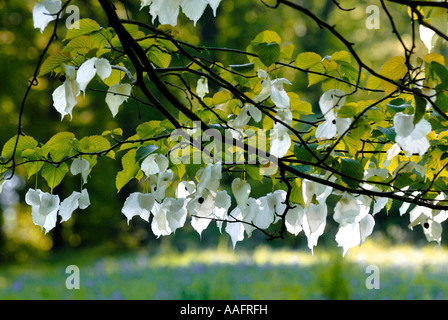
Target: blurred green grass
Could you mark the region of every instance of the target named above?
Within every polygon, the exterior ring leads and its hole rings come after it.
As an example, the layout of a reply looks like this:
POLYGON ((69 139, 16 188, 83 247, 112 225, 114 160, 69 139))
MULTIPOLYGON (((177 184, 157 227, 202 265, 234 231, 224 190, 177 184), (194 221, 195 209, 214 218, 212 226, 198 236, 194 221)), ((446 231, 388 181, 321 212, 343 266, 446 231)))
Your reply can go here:
POLYGON ((44 261, 26 264, 13 264, 0 266, 0 299, 138 299, 267 299, 272 300, 315 299, 448 299, 447 249, 430 246, 421 248, 401 247, 382 247, 377 244, 367 243, 360 248, 353 249, 342 259, 340 251, 317 251, 313 257, 309 251, 277 249, 261 246, 251 251, 243 250, 230 251, 225 249, 190 250, 179 252, 172 249, 154 252, 143 249, 116 254, 100 255, 101 250, 85 250, 59 253, 44 261), (80 270, 80 290, 68 290, 65 286, 66 278, 70 275, 65 272, 67 265, 77 265, 80 270), (367 278, 366 267, 371 264, 378 265, 380 272, 380 289, 367 289, 365 283, 367 278))

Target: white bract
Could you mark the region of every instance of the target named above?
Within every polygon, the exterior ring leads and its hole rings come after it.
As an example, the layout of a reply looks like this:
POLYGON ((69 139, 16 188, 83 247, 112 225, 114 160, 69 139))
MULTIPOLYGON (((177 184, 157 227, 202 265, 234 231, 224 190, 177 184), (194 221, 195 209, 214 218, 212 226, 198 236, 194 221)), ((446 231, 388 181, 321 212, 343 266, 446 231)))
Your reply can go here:
POLYGON ((74 191, 71 195, 61 202, 60 208, 59 210, 59 214, 62 218, 61 223, 70 219, 74 211, 78 208, 82 210, 86 209, 90 204, 90 199, 88 194, 87 189, 83 189, 81 193, 74 191))
POLYGON ((32 219, 34 224, 44 228, 46 233, 55 227, 57 219, 57 214, 60 207, 60 200, 58 195, 52 195, 49 193, 43 192, 39 189, 35 190, 33 189, 29 189, 25 197, 25 202, 32 207, 32 219))
POLYGON ((323 233, 326 225, 327 211, 327 207, 325 203, 321 204, 317 204, 311 203, 307 209, 306 208, 305 213, 303 216, 303 230, 307 238, 308 247, 311 251, 313 255, 314 252, 314 246, 316 246, 319 238, 323 233))
POLYGON ((277 109, 277 113, 275 117, 283 123, 278 122, 274 122, 273 129, 271 130, 270 141, 270 149, 269 153, 275 157, 280 158, 286 155, 291 145, 291 139, 288 132, 288 126, 292 125, 293 118, 291 110, 287 108, 283 109, 277 109))
POLYGON ((205 95, 209 93, 208 83, 207 78, 203 77, 201 77, 198 81, 197 83, 196 92, 198 96, 202 99, 206 96, 205 95))
POLYGON ((151 6, 149 11, 152 17, 152 24, 158 17, 160 24, 169 24, 173 26, 176 26, 179 13, 179 8, 181 7, 183 12, 189 19, 193 21, 195 25, 203 14, 207 5, 210 5, 215 16, 217 8, 221 0, 141 0, 141 9, 147 6, 151 6))
POLYGON ((77 103, 77 97, 80 93, 80 88, 79 84, 75 79, 75 69, 73 66, 65 65, 64 63, 63 68, 65 72, 66 79, 64 81, 60 86, 56 88, 52 95, 53 101, 53 105, 57 111, 61 114, 61 121, 67 113, 72 119, 72 112, 73 108, 77 103))
POLYGON ((76 79, 79 84, 80 90, 85 93, 85 90, 90 81, 93 79, 96 74, 103 80, 104 80, 110 76, 112 72, 112 68, 108 60, 104 58, 98 58, 94 57, 87 60, 80 66, 78 70, 76 79))
POLYGON ((166 198, 161 204, 155 202, 151 212, 153 215, 153 219, 151 224, 151 228, 153 232, 157 237, 164 236, 168 235, 172 233, 177 229, 183 226, 186 220, 187 212, 185 199, 166 198))
POLYGON ((299 205, 296 204, 292 209, 288 210, 288 211, 285 218, 285 224, 287 231, 296 236, 303 230, 303 219, 306 212, 304 208, 299 205))
POLYGON ((232 241, 233 248, 235 248, 237 242, 244 240, 244 232, 246 232, 250 238, 252 232, 254 228, 250 223, 252 222, 255 215, 259 211, 260 207, 260 201, 257 199, 249 198, 247 204, 243 207, 237 206, 229 213, 225 230, 230 236, 232 241))
POLYGON ((211 192, 198 195, 187 203, 187 207, 188 211, 192 217, 191 224, 194 229, 201 235, 203 230, 205 230, 213 219, 218 219, 217 225, 220 230, 223 222, 227 217, 227 213, 231 203, 231 199, 226 191, 220 191, 216 193, 211 192))
POLYGON ((270 97, 272 101, 276 106, 278 108, 290 108, 290 99, 286 92, 284 88, 284 84, 293 85, 290 81, 284 78, 280 78, 271 80, 267 72, 259 68, 258 73, 258 77, 263 79, 262 84, 262 88, 259 94, 255 96, 253 100, 258 103, 263 101, 270 97))
POLYGON ((57 18, 57 13, 61 10, 62 4, 61 0, 43 0, 36 3, 33 8, 33 20, 34 28, 39 28, 42 34, 49 23, 57 18))
POLYGON ((196 188, 196 193, 201 194, 206 189, 209 191, 216 193, 218 189, 220 184, 220 180, 222 176, 222 166, 220 162, 214 164, 208 164, 206 168, 200 168, 196 174, 198 181, 196 188))
POLYGON ((136 192, 130 194, 126 200, 122 209, 122 213, 126 216, 128 224, 133 217, 137 215, 141 217, 145 221, 149 222, 150 213, 155 203, 155 198, 153 194, 148 194, 136 192))
POLYGON ((118 112, 119 107, 122 103, 127 101, 131 93, 132 89, 132 85, 127 83, 123 84, 117 84, 119 83, 112 85, 108 90, 105 100, 114 118, 118 112))
POLYGON ((341 135, 347 130, 348 130, 351 124, 351 118, 343 118, 337 117, 337 111, 345 104, 346 96, 345 91, 338 89, 331 89, 322 94, 320 98, 319 103, 320 109, 325 119, 325 121, 318 126, 315 134, 316 138, 323 140, 327 140, 333 138, 337 134, 341 135))
POLYGON ((166 194, 166 190, 174 175, 171 169, 169 169, 165 172, 161 172, 157 174, 159 175, 154 175, 150 176, 150 179, 151 191, 154 195, 156 200, 160 202, 165 198, 166 194))
POLYGON ((262 112, 256 107, 247 103, 239 112, 235 119, 228 121, 228 125, 231 129, 232 136, 236 139, 241 139, 242 133, 244 128, 249 122, 252 119, 257 122, 260 122, 262 117, 262 112))
POLYGON ((431 52, 438 38, 438 35, 431 29, 425 26, 421 25, 419 26, 420 38, 426 47, 429 53, 430 52, 431 52))
POLYGON ((343 255, 345 255, 349 249, 357 245, 362 245, 368 236, 372 233, 375 222, 373 218, 369 213, 370 207, 370 201, 366 201, 365 197, 361 196, 357 198, 345 191, 344 194, 336 205, 333 219, 340 224, 339 229, 336 235, 336 239, 338 246, 343 247, 343 255))
POLYGON ((142 162, 140 167, 147 177, 149 177, 152 175, 158 174, 160 172, 164 172, 168 169, 169 163, 169 161, 166 156, 163 155, 158 153, 153 153, 149 155, 142 161, 142 162))
POLYGON ((394 122, 394 128, 396 132, 396 136, 395 141, 400 145, 401 149, 405 152, 407 157, 410 157, 412 154, 417 153, 421 156, 426 153, 430 145, 427 136, 432 130, 431 124, 423 118, 414 126, 414 115, 402 114, 404 113, 400 112, 395 114, 393 124, 394 122))
POLYGON ((90 166, 89 162, 85 159, 79 158, 75 158, 77 159, 74 159, 70 168, 71 173, 74 175, 81 174, 83 182, 83 184, 87 183, 87 180, 89 172, 90 166))

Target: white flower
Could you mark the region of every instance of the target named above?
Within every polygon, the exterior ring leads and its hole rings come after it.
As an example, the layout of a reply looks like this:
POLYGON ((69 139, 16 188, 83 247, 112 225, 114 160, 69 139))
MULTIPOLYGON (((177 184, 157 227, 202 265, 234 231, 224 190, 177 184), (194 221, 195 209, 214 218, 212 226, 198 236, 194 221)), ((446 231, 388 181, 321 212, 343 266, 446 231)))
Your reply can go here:
POLYGON ((326 200, 333 190, 332 187, 321 184, 307 179, 303 179, 302 182, 302 195, 306 209, 309 207, 314 196, 319 204, 325 205, 326 200))
POLYGON ((304 208, 299 205, 295 204, 295 206, 287 212, 285 219, 285 224, 287 231, 296 236, 303 230, 303 219, 306 212, 304 208))
POLYGON ((280 158, 286 155, 291 145, 291 139, 288 132, 288 127, 283 124, 285 124, 291 127, 293 119, 292 113, 290 109, 277 109, 277 113, 275 118, 283 122, 274 122, 273 129, 271 130, 270 141, 270 149, 269 153, 275 157, 280 158))
POLYGON ((256 96, 255 96, 253 100, 258 103, 263 101, 270 97, 272 101, 276 106, 278 108, 283 108, 290 109, 290 99, 283 87, 284 84, 293 85, 290 81, 284 78, 280 78, 272 80, 271 81, 268 74, 266 71, 259 69, 258 72, 258 77, 263 79, 261 92, 256 96))
POLYGON ((150 6, 150 13, 152 17, 152 24, 158 16, 160 24, 169 24, 176 27, 179 11, 179 5, 181 8, 185 15, 196 24, 204 12, 208 3, 211 6, 214 16, 216 16, 216 11, 221 0, 141 0, 141 9, 146 6, 150 6))
POLYGON ((126 216, 128 224, 133 217, 137 215, 141 217, 145 221, 149 222, 150 213, 155 203, 155 198, 153 194, 149 194, 134 192, 128 196, 126 200, 122 209, 122 213, 126 216))
POLYGON ((236 200, 237 204, 241 208, 245 207, 247 205, 249 197, 251 191, 251 187, 249 183, 248 184, 245 180, 241 180, 240 178, 236 178, 232 181, 231 188, 234 196, 236 200))
MULTIPOLYGON (((192 217, 191 223, 193 228, 201 235, 202 231, 205 230, 213 219, 223 220, 226 219, 228 210, 231 204, 231 200, 226 191, 221 191, 216 193, 211 192, 202 194, 198 194, 195 198, 188 202, 187 207, 188 211, 192 217)), ((217 221, 217 225, 221 232, 222 221, 217 221)))
POLYGON ((325 121, 318 126, 315 134, 317 139, 327 140, 333 138, 337 134, 341 135, 350 127, 351 123, 351 118, 340 118, 336 116, 336 112, 345 104, 346 99, 346 95, 344 91, 339 89, 331 89, 323 93, 321 97, 320 96, 319 104, 321 111, 325 118, 325 121))
POLYGON ((86 209, 90 204, 90 199, 88 194, 87 189, 83 189, 81 193, 74 191, 71 195, 61 202, 60 208, 59 210, 59 214, 62 218, 61 223, 70 219, 74 211, 78 208, 82 210, 86 209))
POLYGON ((161 172, 157 175, 154 175, 150 176, 150 179, 151 191, 154 195, 156 200, 160 202, 165 198, 165 195, 168 184, 170 183, 174 176, 172 170, 168 170, 165 172, 161 172))
POLYGON ((344 257, 349 248, 363 244, 368 236, 372 233, 375 222, 373 218, 369 213, 370 209, 370 201, 366 202, 366 198, 361 196, 357 198, 350 194, 344 192, 343 196, 335 206, 334 219, 340 226, 337 234, 336 235, 336 240, 339 246, 343 247, 343 255, 344 257))
POLYGON ((265 196, 259 198, 259 203, 260 207, 258 212, 255 213, 253 220, 254 225, 262 229, 266 229, 273 223, 277 220, 279 216, 284 214, 286 208, 286 204, 284 203, 286 199, 286 192, 283 190, 277 190, 272 193, 269 193, 265 196))
POLYGON ((169 161, 166 156, 163 155, 158 153, 153 153, 149 155, 142 161, 142 162, 140 166, 142 171, 144 172, 147 177, 149 177, 152 175, 158 174, 159 172, 163 172, 167 171, 169 165, 169 161))
POLYGON ((188 199, 196 190, 196 186, 194 182, 192 181, 181 181, 178 185, 176 189, 175 194, 176 198, 184 198, 188 200, 190 199, 188 199))
MULTIPOLYGON (((433 210, 429 208, 421 206, 417 206, 409 212, 410 222, 409 227, 411 230, 417 225, 421 225, 426 238, 428 242, 435 241, 440 245, 442 234, 443 229, 441 223, 448 219, 448 211, 433 210)), ((445 199, 446 196, 443 192, 436 197, 434 204, 436 204, 441 200, 445 199)), ((414 192, 413 195, 418 195, 418 193, 414 192)), ((406 204, 406 208, 410 207, 406 204)))
POLYGON ((233 248, 235 248, 237 242, 244 239, 245 230, 249 238, 254 228, 251 224, 247 224, 252 222, 255 215, 260 209, 260 201, 257 199, 249 198, 247 203, 245 207, 236 206, 229 214, 225 230, 227 234, 229 234, 232 240, 233 248))
POLYGON ((63 67, 65 72, 66 78, 60 86, 56 88, 52 95, 53 101, 53 105, 57 111, 61 114, 61 121, 67 113, 72 119, 72 112, 73 108, 77 103, 77 97, 80 93, 80 87, 78 82, 74 78, 75 69, 73 66, 65 65, 63 67))
POLYGON ((74 159, 70 168, 71 173, 74 175, 81 174, 83 180, 83 184, 87 183, 87 180, 89 172, 90 165, 88 161, 85 159, 79 158, 75 158, 77 159, 74 159))
POLYGON ((431 124, 423 118, 415 125, 413 123, 414 119, 414 115, 408 115, 401 112, 395 114, 394 119, 394 128, 396 132, 396 136, 395 140, 406 154, 409 158, 412 154, 417 153, 421 156, 426 153, 430 145, 427 136, 432 130, 431 124))
POLYGON ((39 28, 42 34, 47 25, 52 21, 57 19, 56 14, 61 10, 62 4, 61 0, 43 0, 36 3, 33 8, 33 20, 34 28, 39 28))
POLYGON ((198 96, 202 99, 206 96, 205 95, 209 93, 208 83, 207 78, 203 77, 201 77, 198 81, 196 91, 198 96))
POLYGON ((57 214, 60 207, 60 200, 58 195, 52 195, 48 193, 44 192, 40 190, 29 189, 25 196, 25 200, 27 204, 32 206, 32 219, 34 224, 44 228, 46 233, 55 227, 57 219, 57 214))
POLYGON ((108 90, 105 100, 114 118, 118 112, 119 107, 122 103, 127 101, 131 93, 132 89, 132 85, 127 83, 124 84, 120 84, 116 83, 118 84, 113 84, 108 90))
POLYGON ((206 168, 200 168, 196 174, 198 181, 196 188, 198 194, 202 194, 202 192, 206 189, 212 192, 216 193, 218 189, 220 184, 220 180, 222 176, 222 166, 220 162, 214 164, 208 164, 206 168))
POLYGON ((76 79, 79 84, 80 90, 83 92, 85 92, 86 87, 96 74, 103 80, 104 80, 110 76, 112 71, 112 68, 108 60, 104 58, 99 58, 94 57, 87 60, 80 66, 78 70, 76 79))
POLYGON ((400 146, 396 143, 395 143, 387 150, 385 158, 382 164, 383 169, 384 168, 387 168, 391 163, 394 158, 401 152, 401 150, 400 146))
POLYGON ((228 121, 228 125, 231 129, 232 137, 235 139, 241 139, 244 128, 249 122, 253 118, 255 122, 260 122, 262 117, 262 112, 256 107, 247 103, 239 112, 235 119, 228 121))
POLYGON ((187 214, 186 203, 185 199, 181 199, 165 198, 162 204, 155 202, 151 212, 153 215, 153 219, 151 224, 151 228, 153 232, 157 237, 169 235, 177 229, 184 226, 186 219, 187 214))
POLYGON ((431 29, 423 25, 420 25, 419 28, 420 35, 420 39, 422 40, 428 51, 429 52, 431 52, 438 38, 438 35, 431 29))
POLYGON ((317 204, 311 203, 305 211, 303 218, 303 230, 307 238, 307 244, 313 255, 313 248, 317 245, 318 239, 323 233, 326 225, 327 207, 325 203, 317 204))

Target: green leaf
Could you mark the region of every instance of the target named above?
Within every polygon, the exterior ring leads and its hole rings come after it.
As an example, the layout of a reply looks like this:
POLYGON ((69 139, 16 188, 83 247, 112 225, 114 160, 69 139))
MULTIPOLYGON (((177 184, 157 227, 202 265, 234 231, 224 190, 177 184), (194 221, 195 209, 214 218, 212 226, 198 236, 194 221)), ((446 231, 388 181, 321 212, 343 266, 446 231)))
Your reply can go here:
POLYGON ((107 139, 102 136, 96 135, 92 136, 84 137, 84 138, 80 140, 79 144, 82 152, 100 152, 108 149, 111 147, 110 143, 107 139))
MULTIPOLYGON (((415 93, 414 92, 415 110, 413 124, 415 125, 420 122, 420 120, 424 117, 426 110, 426 105, 427 103, 425 98, 415 93)), ((421 90, 416 89, 419 91, 421 90)))
POLYGON ((304 203, 302 189, 302 180, 300 179, 295 179, 293 184, 291 194, 289 200, 294 203, 297 204, 304 206, 304 203))
POLYGON ((123 170, 118 172, 116 178, 116 185, 118 192, 130 181, 136 177, 140 171, 140 167, 136 161, 136 151, 138 151, 134 149, 130 149, 121 159, 123 170))
POLYGON ((150 138, 156 136, 160 134, 164 131, 164 129, 161 125, 161 121, 150 121, 139 125, 136 129, 138 137, 141 139, 145 139, 150 138))
POLYGON ((359 186, 360 182, 353 179, 362 180, 364 176, 364 170, 362 166, 358 161, 348 158, 342 158, 341 161, 341 166, 340 171, 346 176, 341 176, 342 181, 346 183, 350 188, 356 188, 359 186))
POLYGON ((67 173, 69 169, 66 163, 62 163, 58 166, 47 163, 45 163, 42 168, 41 171, 42 176, 47 182, 52 191, 56 186, 60 184, 67 173))
POLYGON ((244 75, 251 75, 253 72, 255 68, 255 67, 254 63, 246 63, 248 64, 236 65, 229 65, 229 67, 235 72, 244 75))
POLYGON ((78 36, 86 35, 100 30, 100 25, 95 21, 91 19, 87 18, 83 19, 78 20, 78 22, 73 24, 67 31, 65 40, 69 40, 74 38, 78 36))
POLYGON ((145 146, 139 148, 136 152, 136 162, 140 164, 144 159, 156 150, 159 148, 155 145, 150 145, 152 144, 145 146))
POLYGON ((76 139, 74 134, 71 132, 60 132, 53 136, 42 148, 44 155, 50 154, 52 160, 57 162, 62 160, 66 157, 71 156, 74 149, 76 139))
POLYGON ((307 69, 318 64, 321 64, 322 58, 319 54, 312 52, 303 52, 298 55, 296 59, 296 66, 299 68, 303 69, 307 69))
POLYGON ((48 57, 45 60, 42 64, 40 68, 39 75, 39 77, 53 71, 58 68, 62 65, 64 64, 68 64, 72 59, 70 52, 64 52, 62 51, 48 57))
POLYGON ((255 165, 246 165, 245 168, 249 177, 256 181, 262 181, 263 176, 264 175, 260 174, 260 170, 259 166, 255 165))
MULTIPOLYGON (((16 149, 15 156, 17 156, 21 155, 23 150, 29 149, 33 149, 37 147, 38 143, 33 137, 29 136, 19 136, 19 138, 16 149)), ((4 159, 10 159, 13 155, 15 145, 17 137, 18 136, 14 136, 7 141, 3 147, 1 155, 4 159)))
POLYGON ((444 95, 445 94, 441 94, 437 96, 437 99, 435 103, 440 110, 445 113, 447 113, 448 111, 448 96, 444 95))
POLYGON ((260 59, 266 67, 268 67, 275 63, 279 59, 280 55, 280 46, 277 42, 273 42, 269 43, 263 42, 258 45, 258 54, 260 59))
POLYGON ((348 103, 341 107, 337 113, 338 117, 343 118, 351 118, 355 116, 358 112, 358 108, 356 103, 348 103))
POLYGON ((311 162, 315 159, 313 155, 310 151, 311 150, 315 155, 318 145, 316 144, 308 144, 308 149, 303 146, 298 145, 300 144, 295 144, 294 147, 294 153, 298 161, 311 162))
POLYGON ((376 128, 376 129, 383 133, 390 141, 395 142, 396 132, 394 128, 392 127, 385 128, 379 127, 376 128))
POLYGON ((171 55, 168 53, 162 51, 156 47, 153 46, 149 51, 147 55, 150 61, 159 67, 164 68, 170 67, 169 66, 171 62, 171 55))

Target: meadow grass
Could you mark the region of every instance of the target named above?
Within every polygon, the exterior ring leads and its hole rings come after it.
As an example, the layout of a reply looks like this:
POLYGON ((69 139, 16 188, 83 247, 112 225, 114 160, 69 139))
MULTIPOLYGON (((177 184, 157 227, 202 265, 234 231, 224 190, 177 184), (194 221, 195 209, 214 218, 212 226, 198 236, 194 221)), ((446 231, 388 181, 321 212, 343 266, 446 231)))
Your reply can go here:
POLYGON ((325 299, 448 299, 448 250, 443 247, 426 246, 421 248, 406 246, 383 247, 368 241, 360 248, 352 248, 343 259, 340 251, 317 249, 313 255, 308 251, 285 249, 275 249, 262 245, 252 250, 239 250, 215 249, 176 251, 172 249, 154 252, 144 249, 104 256, 95 251, 82 250, 58 255, 40 262, 21 264, 0 265, 0 299, 217 299, 266 299, 270 300, 325 299), (80 289, 68 290, 64 284, 68 276, 65 272, 68 265, 77 265, 80 271, 80 289), (366 280, 369 275, 366 271, 368 265, 376 265, 380 271, 380 289, 370 289, 366 288, 366 280))

